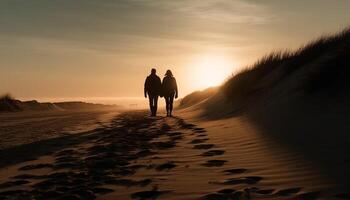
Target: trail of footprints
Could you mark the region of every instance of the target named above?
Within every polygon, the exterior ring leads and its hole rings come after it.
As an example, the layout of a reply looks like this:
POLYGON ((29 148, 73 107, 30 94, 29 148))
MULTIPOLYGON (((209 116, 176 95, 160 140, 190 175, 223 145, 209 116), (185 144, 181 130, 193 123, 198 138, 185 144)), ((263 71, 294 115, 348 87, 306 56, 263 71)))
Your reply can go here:
MULTIPOLYGON (((205 151, 198 155, 201 155, 199 156, 210 157, 222 155, 226 152, 223 150, 218 149, 212 150, 215 146, 214 144, 207 143, 208 140, 206 132, 207 132, 204 128, 200 128, 193 124, 189 124, 185 122, 182 120, 180 120, 179 123, 182 128, 193 130, 192 131, 196 138, 188 143, 193 144, 193 149, 203 150, 205 151)), ((224 165, 227 161, 226 160, 222 160, 212 159, 213 160, 209 160, 204 163, 202 163, 202 166, 209 167, 220 167, 224 165)))
MULTIPOLYGON (((126 116, 115 120, 112 127, 94 135, 86 136, 83 141, 88 141, 89 146, 82 146, 63 150, 54 154, 55 161, 51 163, 42 163, 23 166, 18 171, 28 172, 32 170, 48 168, 54 171, 48 175, 38 175, 25 173, 12 177, 10 181, 0 183, 0 199, 64 199, 83 200, 95 199, 97 196, 113 192, 107 185, 115 185, 129 187, 144 187, 153 185, 153 179, 148 178, 137 180, 124 177, 135 174, 138 169, 150 169, 158 171, 168 171, 178 166, 175 162, 169 161, 159 164, 134 164, 135 160, 149 156, 153 159, 158 159, 156 152, 176 147, 177 142, 185 137, 183 133, 172 129, 168 124, 163 123, 159 129, 155 126, 157 122, 153 119, 146 119, 142 116, 131 120, 126 116), (166 136, 170 139, 166 141, 153 141, 162 136, 166 136), (18 186, 27 186, 26 189, 10 189, 18 186)), ((241 168, 221 169, 220 173, 230 177, 225 180, 207 183, 218 185, 218 190, 200 198, 204 200, 225 200, 232 199, 236 200, 260 197, 267 199, 273 199, 273 197, 286 197, 290 199, 317 199, 321 192, 303 192, 302 188, 297 187, 280 190, 254 187, 264 178, 257 176, 241 176, 250 170, 241 168), (235 189, 236 185, 239 189, 235 189)), ((183 119, 177 119, 177 125, 182 129, 190 130, 195 138, 189 142, 193 150, 199 152, 198 156, 209 158, 200 166, 211 168, 221 168, 229 161, 218 159, 208 159, 222 155, 226 152, 217 148, 212 144, 208 143, 208 139, 205 128, 200 128, 193 124, 186 123, 183 119)), ((131 194, 132 199, 155 199, 164 194, 173 192, 166 190, 161 190, 154 184, 151 190, 144 190, 131 194)), ((337 197, 348 198, 349 194, 341 194, 337 197)))
MULTIPOLYGON (((212 182, 208 182, 211 184, 215 184, 226 187, 231 186, 230 188, 219 189, 218 191, 205 195, 200 199, 207 200, 227 200, 254 199, 260 197, 264 199, 273 199, 277 197, 282 198, 300 200, 311 200, 316 199, 320 196, 321 192, 317 191, 313 192, 303 192, 301 187, 288 188, 279 190, 271 189, 266 189, 255 187, 253 186, 260 182, 263 178, 259 176, 241 176, 248 171, 248 169, 240 168, 234 168, 221 171, 223 174, 232 177, 222 181, 212 182), (244 188, 239 190, 231 187, 240 186, 241 189, 243 184, 244 188)), ((189 142, 189 144, 192 144, 194 149, 202 150, 203 152, 199 156, 210 157, 219 156, 224 154, 226 152, 224 150, 216 149, 211 149, 216 147, 214 144, 207 143, 209 139, 207 137, 206 130, 202 128, 199 128, 192 124, 187 124, 183 122, 182 128, 191 129, 196 138, 189 142)), ((226 160, 212 159, 202 163, 202 166, 209 167, 220 167, 224 166, 227 161, 226 160)), ((345 198, 350 199, 350 195, 346 194, 335 195, 339 198, 341 197, 345 198)))
MULTIPOLYGON (((158 165, 153 164, 143 165, 133 164, 133 161, 148 156, 154 156, 157 152, 175 147, 178 140, 183 139, 183 133, 174 131, 169 125, 164 122, 160 128, 156 127, 157 120, 142 117, 130 120, 127 116, 125 116, 115 120, 111 128, 103 130, 99 133, 86 136, 80 141, 74 141, 78 146, 63 150, 53 154, 54 162, 50 163, 29 164, 19 168, 18 172, 30 172, 20 174, 13 177, 8 181, 0 183, 0 199, 60 199, 64 200, 69 199, 77 200, 81 199, 88 200, 97 198, 97 196, 113 192, 115 191, 105 186, 116 185, 128 187, 145 187, 152 184, 153 180, 149 178, 138 180, 122 177, 133 175, 138 170, 142 168, 147 169, 153 169, 157 171, 171 170, 177 166, 174 162, 169 161, 158 165), (32 170, 44 169, 46 168, 52 170, 52 173, 41 175, 31 174, 32 170), (162 136, 168 136, 170 140, 153 142, 153 140, 162 136), (12 189, 20 186, 22 189, 12 189)), ((135 199, 155 199, 159 196, 172 191, 160 190, 156 184, 152 189, 133 193, 131 197, 135 199)), ((197 133, 206 131, 196 128, 197 133)))
MULTIPOLYGON (((129 120, 127 117, 116 120, 111 128, 98 133, 86 136, 76 143, 79 144, 69 149, 65 149, 52 155, 54 159, 54 163, 49 163, 29 164, 19 168, 20 174, 13 177, 8 181, 0 183, 0 199, 63 199, 83 200, 95 199, 100 195, 115 192, 107 185, 115 185, 129 187, 145 187, 152 184, 153 180, 149 178, 138 180, 123 177, 134 174, 140 168, 153 169, 158 171, 169 170, 177 166, 173 162, 168 162, 157 165, 139 165, 133 164, 133 161, 147 156, 151 156, 162 150, 172 148, 176 146, 176 141, 182 138, 181 133, 172 132, 170 136, 173 139, 163 142, 152 142, 153 138, 158 138, 171 128, 167 126, 163 126, 160 131, 157 129, 152 129, 145 134, 145 129, 154 126, 155 121, 152 119, 146 119, 142 116, 135 120, 129 120), (31 171, 46 168, 53 172, 43 175, 36 175, 31 171)), ((136 199, 155 198, 162 194, 169 192, 160 190, 154 185, 152 190, 138 192, 131 195, 131 197, 136 199)))

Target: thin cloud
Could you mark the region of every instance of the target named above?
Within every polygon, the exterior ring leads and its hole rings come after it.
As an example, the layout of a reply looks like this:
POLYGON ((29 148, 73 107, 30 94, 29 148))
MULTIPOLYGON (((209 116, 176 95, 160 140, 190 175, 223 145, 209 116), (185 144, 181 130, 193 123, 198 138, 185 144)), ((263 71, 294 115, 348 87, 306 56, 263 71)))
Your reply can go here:
POLYGON ((189 1, 185 0, 179 1, 158 1, 136 0, 132 0, 131 3, 138 5, 151 6, 166 9, 173 11, 180 12, 185 15, 200 19, 210 20, 222 22, 227 23, 238 23, 261 24, 265 24, 270 22, 276 19, 272 12, 265 6, 260 4, 252 3, 240 0, 233 0, 229 1, 225 0, 219 0, 215 1, 209 0, 199 0, 189 1))

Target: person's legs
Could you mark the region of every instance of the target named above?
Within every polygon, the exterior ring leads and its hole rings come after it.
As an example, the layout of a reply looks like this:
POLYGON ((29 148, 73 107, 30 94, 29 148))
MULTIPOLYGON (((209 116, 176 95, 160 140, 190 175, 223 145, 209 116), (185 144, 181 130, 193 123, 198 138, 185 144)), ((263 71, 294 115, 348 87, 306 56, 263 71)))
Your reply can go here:
POLYGON ((173 104, 174 96, 173 95, 169 97, 169 115, 172 116, 173 104))
POLYGON ((157 102, 156 102, 158 98, 156 95, 149 95, 150 107, 151 112, 151 116, 155 116, 156 109, 155 105, 156 107, 157 102))
POLYGON ((164 96, 166 104, 167 117, 168 115, 169 117, 169 97, 165 96, 164 96))
POLYGON ((149 105, 151 113, 151 117, 153 114, 153 96, 152 95, 148 95, 149 99, 149 105))
POLYGON ((158 96, 156 96, 158 95, 154 96, 154 103, 153 104, 154 108, 153 112, 154 110, 153 114, 155 117, 157 112, 157 108, 158 104, 157 106, 158 100, 158 96))
POLYGON ((151 116, 154 116, 154 97, 152 95, 152 103, 151 114, 152 112, 151 116))

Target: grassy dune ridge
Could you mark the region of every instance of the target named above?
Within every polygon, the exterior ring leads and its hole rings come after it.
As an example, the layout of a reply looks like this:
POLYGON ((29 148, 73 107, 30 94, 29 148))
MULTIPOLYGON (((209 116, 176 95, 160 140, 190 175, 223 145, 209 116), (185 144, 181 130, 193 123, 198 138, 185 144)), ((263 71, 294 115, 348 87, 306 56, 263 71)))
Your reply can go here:
POLYGON ((183 98, 180 104, 183 107, 188 107, 199 103, 203 104, 203 100, 208 100, 212 106, 215 102, 214 98, 218 99, 218 95, 223 96, 233 109, 243 110, 259 103, 268 104, 276 99, 293 97, 298 96, 305 96, 319 98, 320 96, 327 97, 347 95, 350 84, 350 79, 347 77, 350 71, 350 27, 337 34, 323 36, 301 47, 295 51, 277 51, 269 54, 260 59, 252 65, 245 68, 240 72, 234 75, 219 88, 200 91, 195 92, 183 98))
POLYGON ((293 52, 289 51, 281 52, 274 52, 264 57, 251 66, 231 78, 222 86, 222 90, 230 101, 239 104, 249 103, 270 95, 278 95, 276 90, 294 92, 299 92, 305 95, 311 95, 337 93, 345 92, 350 85, 350 80, 347 76, 350 71, 349 64, 350 66, 350 29, 346 29, 336 35, 324 36, 304 46, 293 52))

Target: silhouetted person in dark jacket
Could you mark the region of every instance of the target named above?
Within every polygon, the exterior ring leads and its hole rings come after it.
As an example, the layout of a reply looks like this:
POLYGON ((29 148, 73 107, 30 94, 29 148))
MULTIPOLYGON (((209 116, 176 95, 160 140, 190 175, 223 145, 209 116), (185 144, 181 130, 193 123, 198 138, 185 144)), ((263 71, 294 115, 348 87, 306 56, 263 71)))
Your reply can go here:
POLYGON ((164 96, 166 104, 167 116, 172 116, 173 105, 174 97, 177 98, 178 98, 178 90, 176 80, 173 76, 172 72, 169 70, 167 70, 167 71, 164 78, 163 77, 162 86, 162 95, 164 96))
POLYGON ((157 107, 158 97, 160 95, 161 91, 161 80, 156 74, 156 69, 153 68, 151 71, 151 74, 146 78, 144 86, 144 94, 146 99, 148 94, 150 108, 151 112, 151 116, 156 116, 157 111, 157 107))

